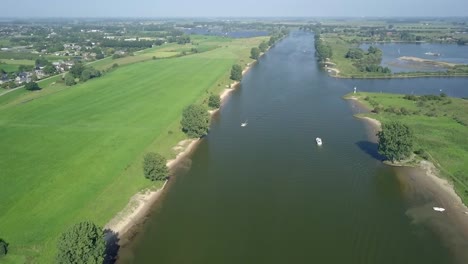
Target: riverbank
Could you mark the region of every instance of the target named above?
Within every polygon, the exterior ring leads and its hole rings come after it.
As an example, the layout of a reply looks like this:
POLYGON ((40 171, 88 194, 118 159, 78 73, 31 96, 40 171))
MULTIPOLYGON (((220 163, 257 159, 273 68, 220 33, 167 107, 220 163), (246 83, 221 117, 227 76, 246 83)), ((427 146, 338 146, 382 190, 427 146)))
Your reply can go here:
MULTIPOLYGON (((161 195, 168 181, 167 179, 161 188, 154 190, 148 189, 138 193, 131 197, 129 202, 126 207, 105 225, 104 229, 112 232, 120 237, 128 231, 134 226, 141 222, 141 219, 145 217, 149 211, 152 205, 161 195)), ((179 162, 189 155, 194 149, 199 141, 199 139, 188 139, 180 142, 173 148, 179 152, 175 159, 169 160, 166 164, 170 171, 173 171, 179 162)))
POLYGON ((350 48, 358 48, 357 43, 350 43, 337 36, 321 35, 324 42, 331 47, 333 53, 332 57, 324 63, 324 70, 331 69, 328 72, 330 76, 345 79, 397 79, 410 78, 433 77, 468 77, 468 69, 466 65, 459 65, 428 60, 423 62, 424 59, 413 57, 401 57, 402 60, 410 60, 415 63, 430 63, 433 65, 437 65, 447 67, 447 71, 421 72, 400 72, 388 74, 377 72, 362 72, 354 65, 356 61, 345 57, 350 48), (332 69, 328 67, 332 65, 332 69))
MULTIPOLYGON (((419 158, 414 155, 411 158, 405 161, 393 163, 389 162, 384 162, 388 165, 395 167, 398 180, 401 184, 403 193, 409 203, 409 208, 406 214, 412 218, 413 222, 427 225, 439 235, 451 250, 456 258, 462 263, 468 258, 468 252, 465 251, 468 244, 468 209, 459 194, 456 192, 454 184, 444 177, 440 170, 435 166, 433 162, 419 158), (434 211, 432 207, 441 207, 446 209, 442 213, 434 211), (421 197, 424 197, 423 202, 421 202, 421 197)), ((369 139, 376 143, 377 141, 376 133, 381 129, 381 121, 386 119, 380 119, 377 115, 368 116, 368 114, 357 114, 354 116, 366 122, 369 126, 369 139)), ((369 111, 372 109, 362 100, 362 96, 349 95, 344 98, 354 102, 360 107, 369 111)), ((437 161, 433 161, 438 165, 437 161)))
MULTIPOLYGON (((374 126, 379 127, 379 122, 385 122, 397 119, 412 128, 415 134, 415 152, 418 156, 418 163, 422 158, 426 162, 433 162, 441 172, 439 176, 448 177, 454 184, 455 189, 462 201, 467 202, 467 197, 466 195, 468 188, 464 183, 468 167, 464 162, 468 157, 468 149, 466 136, 468 133, 466 111, 468 111, 468 101, 456 98, 448 98, 443 96, 421 97, 412 96, 404 98, 403 95, 387 94, 365 93, 358 93, 345 96, 345 99, 357 101, 361 105, 374 112, 357 114, 356 116, 371 122, 374 126)), ((411 165, 407 163, 398 165, 411 165)), ((414 159, 411 163, 415 163, 414 159)))
MULTIPOLYGON (((122 211, 121 211, 105 225, 104 229, 113 232, 120 238, 124 237, 134 227, 142 223, 153 205, 161 196, 167 184, 170 179, 166 180, 161 188, 154 190, 150 189, 144 190, 131 197, 129 202, 122 211)), ((202 139, 187 139, 179 142, 173 149, 178 152, 176 158, 168 161, 166 165, 173 174, 173 172, 178 164, 195 150, 197 144, 202 139)), ((235 81, 228 88, 224 89, 220 96, 221 102, 223 102, 228 98, 229 94, 236 89, 241 82, 235 81)), ((248 63, 242 72, 243 77, 257 61, 248 63)), ((208 111, 212 117, 220 108, 219 108, 208 111)))

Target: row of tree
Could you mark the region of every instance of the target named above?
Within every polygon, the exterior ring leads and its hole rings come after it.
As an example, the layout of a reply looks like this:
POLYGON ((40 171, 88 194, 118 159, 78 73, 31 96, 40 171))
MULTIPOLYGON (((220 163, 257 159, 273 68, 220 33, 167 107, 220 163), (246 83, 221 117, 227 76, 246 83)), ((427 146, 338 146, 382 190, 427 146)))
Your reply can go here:
POLYGON ((333 54, 332 52, 332 48, 321 39, 320 34, 318 34, 316 33, 314 37, 315 39, 315 48, 316 52, 315 53, 317 58, 320 62, 324 62, 328 59, 326 58, 331 58, 333 54))

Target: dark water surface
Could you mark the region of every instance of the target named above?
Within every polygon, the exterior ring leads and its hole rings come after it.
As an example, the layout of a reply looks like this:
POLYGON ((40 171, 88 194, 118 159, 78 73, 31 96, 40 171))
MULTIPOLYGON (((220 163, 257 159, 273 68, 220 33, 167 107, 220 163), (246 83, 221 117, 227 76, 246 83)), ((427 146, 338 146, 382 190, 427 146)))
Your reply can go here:
POLYGON ((383 165, 376 153, 376 145, 370 142, 365 124, 352 117, 356 109, 340 97, 357 85, 359 90, 425 93, 438 93, 442 87, 449 95, 468 96, 468 92, 460 88, 460 84, 466 83, 466 79, 364 80, 343 80, 331 78, 317 66, 313 52, 302 52, 313 48, 313 35, 296 32, 272 48, 244 78, 241 86, 233 93, 213 121, 210 133, 183 166, 189 166, 174 177, 146 223, 130 244, 121 249, 119 263, 335 263, 339 264, 392 263, 455 263, 454 256, 437 235, 424 225, 414 224, 406 213, 409 205, 403 197, 394 169, 383 165), (324 145, 318 148, 314 142, 317 136, 323 137, 324 145), (243 128, 239 124, 247 119, 249 125, 243 128))

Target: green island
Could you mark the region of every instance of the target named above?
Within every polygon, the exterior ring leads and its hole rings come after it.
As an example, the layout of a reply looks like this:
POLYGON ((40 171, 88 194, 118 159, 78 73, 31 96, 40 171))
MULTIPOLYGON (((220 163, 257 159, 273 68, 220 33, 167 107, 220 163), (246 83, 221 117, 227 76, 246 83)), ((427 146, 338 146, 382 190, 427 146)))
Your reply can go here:
MULTIPOLYGON (((417 21, 410 20, 394 21, 390 19, 384 20, 368 20, 350 19, 338 20, 326 19, 317 23, 301 27, 303 30, 316 32, 316 55, 323 67, 330 75, 340 78, 400 78, 423 77, 468 77, 468 65, 451 63, 435 60, 402 56, 398 59, 423 66, 428 65, 445 67, 444 71, 417 71, 392 73, 387 67, 380 66, 382 59, 382 51, 372 46, 370 51, 359 48, 361 44, 368 43, 372 44, 393 43, 438 43, 458 45, 466 45, 468 41, 466 34, 462 34, 465 26, 447 21, 417 21)), ((440 55, 434 53, 434 57, 440 55)))
POLYGON ((425 159, 434 163, 441 173, 440 177, 445 177, 454 184, 455 190, 465 204, 468 204, 468 166, 466 162, 468 158, 468 115, 468 100, 448 97, 444 93, 439 96, 431 95, 416 96, 412 95, 359 92, 355 94, 348 94, 344 98, 357 100, 372 112, 356 114, 358 118, 366 117, 378 120, 382 123, 393 121, 399 121, 412 129, 415 138, 414 147, 415 159, 406 163, 406 165, 415 165, 417 160, 425 159))
POLYGON ((254 61, 250 56, 252 47, 257 47, 270 37, 260 37, 236 39, 211 36, 191 36, 192 41, 183 45, 171 43, 144 50, 122 58, 105 58, 89 64, 103 72, 103 76, 71 86, 65 84, 61 74, 38 82, 42 90, 33 92, 20 88, 0 97, 0 144, 2 148, 0 160, 2 186, 9 186, 0 193, 0 225, 3 237, 8 237, 9 252, 1 263, 51 263, 56 255, 57 239, 63 231, 77 222, 87 219, 103 226, 127 204, 131 196, 145 189, 158 189, 163 185, 162 181, 151 182, 144 178, 142 164, 145 153, 155 151, 169 159, 173 158, 182 150, 173 148, 177 143, 187 138, 180 128, 181 115, 184 108, 193 103, 207 104, 211 95, 218 94, 231 85, 230 71, 233 64, 248 65, 254 61))

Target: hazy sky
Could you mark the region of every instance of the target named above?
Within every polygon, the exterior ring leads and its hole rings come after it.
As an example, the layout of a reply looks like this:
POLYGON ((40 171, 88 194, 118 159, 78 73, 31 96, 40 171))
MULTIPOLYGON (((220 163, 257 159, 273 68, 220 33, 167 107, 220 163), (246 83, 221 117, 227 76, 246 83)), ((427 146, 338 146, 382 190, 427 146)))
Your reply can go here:
POLYGON ((136 17, 212 17, 241 16, 245 17, 260 16, 300 16, 304 17, 323 16, 468 16, 468 0, 228 0, 99 0, 0 0, 0 17, 136 17))

